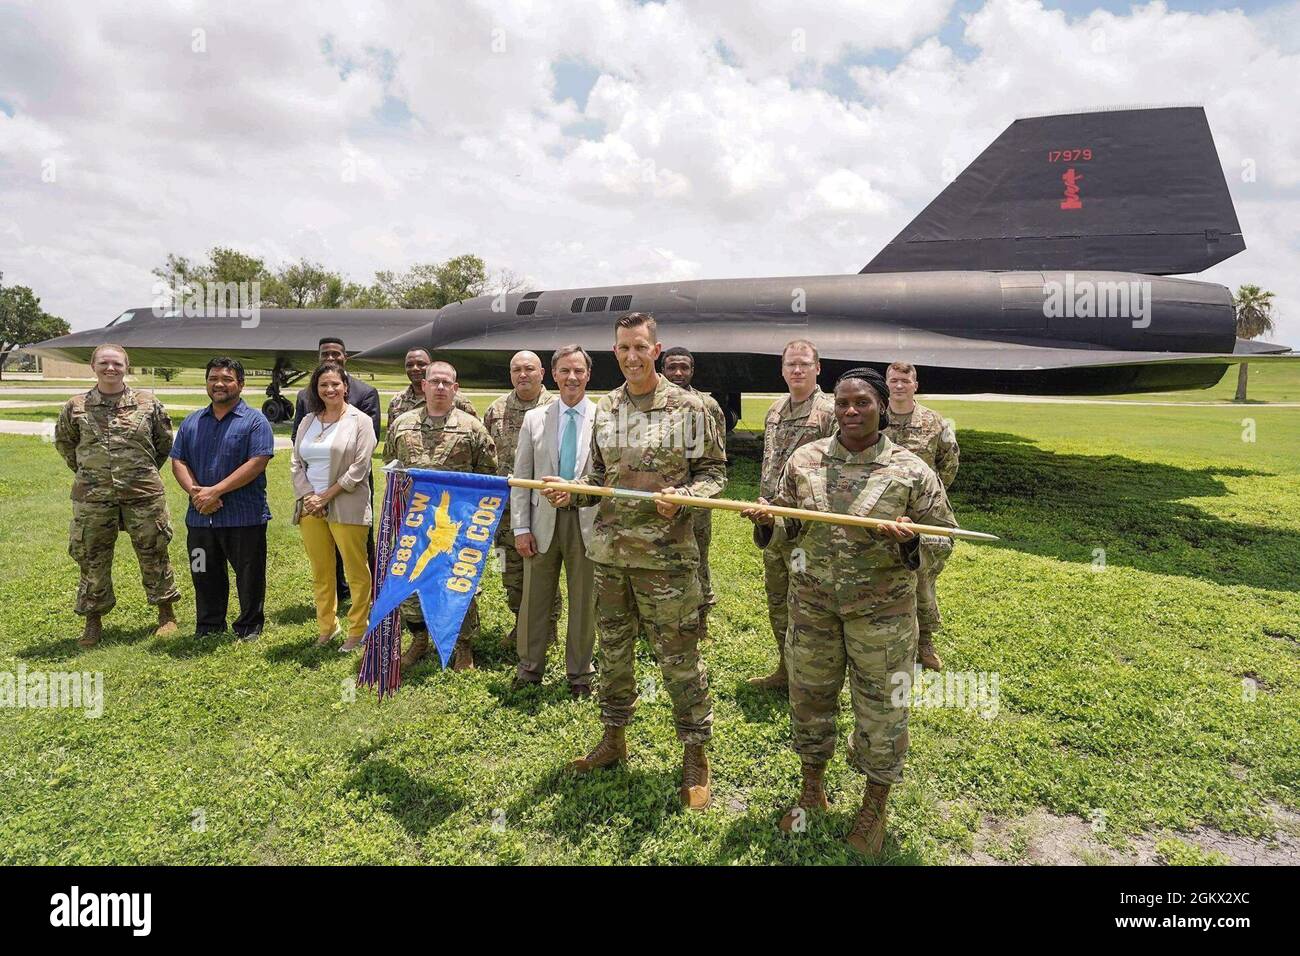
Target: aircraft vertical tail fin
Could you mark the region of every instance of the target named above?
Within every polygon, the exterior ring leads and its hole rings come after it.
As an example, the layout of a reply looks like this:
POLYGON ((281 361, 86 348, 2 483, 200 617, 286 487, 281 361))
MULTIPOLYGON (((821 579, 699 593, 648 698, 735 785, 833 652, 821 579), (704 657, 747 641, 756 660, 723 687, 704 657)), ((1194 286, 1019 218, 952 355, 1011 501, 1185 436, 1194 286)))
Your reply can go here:
POLYGON ((1205 114, 1202 107, 1168 107, 1053 115, 1016 120, 863 269, 862 273, 956 270, 1100 270, 1162 275, 1198 272, 1246 248, 1205 114))

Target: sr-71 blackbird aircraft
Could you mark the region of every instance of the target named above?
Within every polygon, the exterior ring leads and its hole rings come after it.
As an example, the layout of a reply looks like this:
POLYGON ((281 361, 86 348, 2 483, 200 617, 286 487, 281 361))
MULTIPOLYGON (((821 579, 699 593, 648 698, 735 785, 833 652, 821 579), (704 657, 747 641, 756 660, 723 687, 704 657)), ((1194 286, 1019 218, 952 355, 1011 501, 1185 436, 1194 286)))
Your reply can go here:
POLYGON ((293 414, 280 390, 315 365, 319 337, 338 333, 353 354, 351 369, 400 368, 407 349, 419 346, 456 365, 462 386, 506 386, 508 358, 519 349, 531 349, 547 363, 554 347, 577 342, 595 355, 592 388, 610 388, 622 381, 610 350, 614 318, 631 310, 655 313, 661 342, 689 347, 696 357, 695 386, 715 394, 734 425, 743 392, 783 391, 777 357, 791 338, 809 338, 821 352, 823 388, 850 366, 906 361, 917 366, 925 391, 936 393, 1100 394, 1210 387, 1231 364, 1290 352, 1282 346, 1236 339, 1232 294, 1221 285, 1169 276, 1196 273, 1243 250, 1245 245, 1204 111, 1197 106, 1092 112, 1017 119, 858 274, 666 282, 479 296, 435 310, 261 310, 256 323, 233 314, 179 317, 134 308, 102 329, 76 333, 33 346, 41 354, 85 361, 96 344, 118 341, 140 365, 202 366, 213 354, 235 355, 248 367, 275 370, 263 411, 274 422, 293 414))

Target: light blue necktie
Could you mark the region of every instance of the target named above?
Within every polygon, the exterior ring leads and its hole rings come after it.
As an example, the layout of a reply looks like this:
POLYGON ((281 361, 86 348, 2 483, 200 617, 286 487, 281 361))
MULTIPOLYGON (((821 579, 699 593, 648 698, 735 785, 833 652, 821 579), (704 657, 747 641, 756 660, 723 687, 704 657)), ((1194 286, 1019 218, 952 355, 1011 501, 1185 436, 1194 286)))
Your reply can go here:
POLYGON ((570 408, 565 411, 566 419, 560 443, 560 476, 567 480, 572 480, 575 476, 577 441, 576 409, 570 408))

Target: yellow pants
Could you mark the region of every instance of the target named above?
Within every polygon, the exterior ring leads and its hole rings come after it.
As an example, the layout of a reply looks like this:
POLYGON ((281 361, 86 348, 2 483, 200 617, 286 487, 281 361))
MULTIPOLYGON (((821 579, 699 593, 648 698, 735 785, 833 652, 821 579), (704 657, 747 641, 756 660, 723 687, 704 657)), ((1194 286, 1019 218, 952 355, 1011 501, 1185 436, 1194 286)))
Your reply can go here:
POLYGON ((305 549, 311 565, 319 634, 323 636, 332 633, 338 622, 336 590, 336 549, 342 557, 345 576, 353 598, 349 612, 349 637, 360 637, 365 633, 371 604, 372 579, 367 557, 366 545, 368 528, 364 525, 342 524, 303 514, 299 524, 305 549))

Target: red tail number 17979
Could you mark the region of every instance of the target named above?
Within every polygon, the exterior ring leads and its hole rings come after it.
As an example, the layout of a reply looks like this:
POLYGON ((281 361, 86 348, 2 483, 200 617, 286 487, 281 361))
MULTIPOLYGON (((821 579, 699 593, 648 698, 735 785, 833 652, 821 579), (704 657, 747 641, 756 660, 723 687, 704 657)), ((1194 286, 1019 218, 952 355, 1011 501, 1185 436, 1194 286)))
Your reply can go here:
POLYGON ((1054 150, 1048 150, 1048 161, 1052 163, 1059 162, 1067 162, 1090 161, 1093 157, 1093 152, 1091 148, 1074 148, 1076 149, 1054 150))

